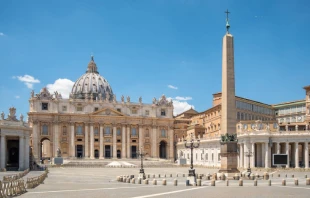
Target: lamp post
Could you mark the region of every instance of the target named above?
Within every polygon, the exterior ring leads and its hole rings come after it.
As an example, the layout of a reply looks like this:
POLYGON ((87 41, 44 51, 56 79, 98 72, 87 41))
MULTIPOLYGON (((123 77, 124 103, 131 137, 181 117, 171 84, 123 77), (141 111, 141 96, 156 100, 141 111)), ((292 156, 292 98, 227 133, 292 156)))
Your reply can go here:
POLYGON ((247 172, 251 173, 250 163, 250 159, 253 155, 253 152, 250 152, 249 149, 246 153, 245 151, 245 156, 248 157, 248 165, 247 172))
POLYGON ((143 153, 142 150, 142 145, 140 148, 140 151, 137 152, 137 155, 140 157, 141 161, 141 166, 140 170, 139 175, 141 178, 146 179, 143 167, 143 156, 144 158, 147 153, 143 153))
POLYGON ((193 169, 193 150, 194 148, 198 148, 200 143, 200 140, 199 139, 195 142, 193 135, 191 134, 190 140, 188 143, 186 139, 184 140, 184 144, 185 148, 190 148, 191 150, 191 162, 189 171, 189 175, 187 176, 194 176, 195 178, 195 169, 193 169))

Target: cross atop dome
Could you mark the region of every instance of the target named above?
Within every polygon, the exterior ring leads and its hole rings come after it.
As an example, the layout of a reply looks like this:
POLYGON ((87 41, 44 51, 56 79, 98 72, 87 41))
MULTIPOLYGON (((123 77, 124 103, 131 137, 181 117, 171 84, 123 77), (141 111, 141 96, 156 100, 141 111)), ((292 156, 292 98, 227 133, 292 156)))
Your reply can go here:
POLYGON ((96 74, 100 73, 97 71, 97 67, 95 62, 94 61, 94 57, 95 56, 91 55, 91 59, 88 65, 86 73, 98 73, 96 74))

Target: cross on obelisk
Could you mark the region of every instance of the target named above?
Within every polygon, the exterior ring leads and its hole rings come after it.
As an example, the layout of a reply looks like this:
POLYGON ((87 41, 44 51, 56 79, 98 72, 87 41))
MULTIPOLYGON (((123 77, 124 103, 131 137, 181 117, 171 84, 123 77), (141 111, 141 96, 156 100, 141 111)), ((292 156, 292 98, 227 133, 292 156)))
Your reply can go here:
POLYGON ((229 21, 229 17, 230 11, 229 13, 228 9, 225 11, 226 15, 226 29, 228 34, 229 32, 229 27, 230 29, 229 21))

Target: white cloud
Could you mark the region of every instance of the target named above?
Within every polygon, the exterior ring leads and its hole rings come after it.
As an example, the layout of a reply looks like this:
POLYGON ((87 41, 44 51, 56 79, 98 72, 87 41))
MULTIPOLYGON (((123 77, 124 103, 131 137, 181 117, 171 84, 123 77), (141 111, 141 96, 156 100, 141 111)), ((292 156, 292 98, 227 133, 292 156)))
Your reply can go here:
MULTIPOLYGON (((170 101, 171 101, 172 99, 174 108, 173 115, 175 116, 181 113, 190 109, 191 108, 195 109, 194 108, 194 106, 190 104, 186 101, 184 101, 177 99, 177 96, 176 98, 172 98, 170 97, 166 99, 170 101)), ((193 99, 190 97, 179 97, 179 98, 183 99, 184 98, 189 98, 193 99)))
POLYGON ((68 79, 58 79, 52 84, 48 84, 47 87, 48 91, 52 93, 54 93, 56 91, 60 94, 61 94, 63 98, 69 98, 69 94, 71 93, 71 90, 74 84, 74 82, 68 79))
POLYGON ((179 88, 172 85, 168 85, 168 88, 174 89, 178 89, 179 88))
POLYGON ((21 97, 17 95, 16 94, 15 98, 18 99, 21 97))
POLYGON ((25 74, 27 75, 21 76, 15 76, 11 77, 14 79, 18 78, 17 79, 22 82, 30 89, 32 89, 34 84, 36 83, 40 83, 40 80, 36 79, 32 76, 25 74))
POLYGON ((177 100, 186 100, 184 101, 188 100, 192 100, 192 97, 182 97, 178 96, 174 98, 177 100))
POLYGON ((0 36, 4 36, 5 34, 1 32, 0 31, 0 36))

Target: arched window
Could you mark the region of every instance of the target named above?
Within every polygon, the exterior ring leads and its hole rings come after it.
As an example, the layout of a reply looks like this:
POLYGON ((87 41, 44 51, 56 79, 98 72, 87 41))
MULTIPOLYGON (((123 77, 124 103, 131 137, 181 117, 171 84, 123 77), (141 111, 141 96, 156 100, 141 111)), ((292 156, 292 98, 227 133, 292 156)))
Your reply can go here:
POLYGON ((240 112, 237 112, 237 120, 240 120, 240 112))
POLYGON ((83 135, 83 133, 82 126, 77 126, 76 136, 77 135, 83 135))
POLYGON ((165 137, 164 138, 166 137, 166 133, 165 129, 162 129, 161 132, 161 137, 165 137))
POLYGON ((96 127, 94 129, 94 135, 97 136, 99 135, 99 129, 100 128, 96 127))
POLYGON ((244 120, 244 115, 245 114, 241 113, 241 120, 244 120))
POLYGON ((48 127, 45 123, 42 127, 42 135, 48 135, 48 127))
POLYGON ((66 136, 67 134, 67 127, 65 126, 63 126, 63 131, 62 132, 63 136, 66 136))

